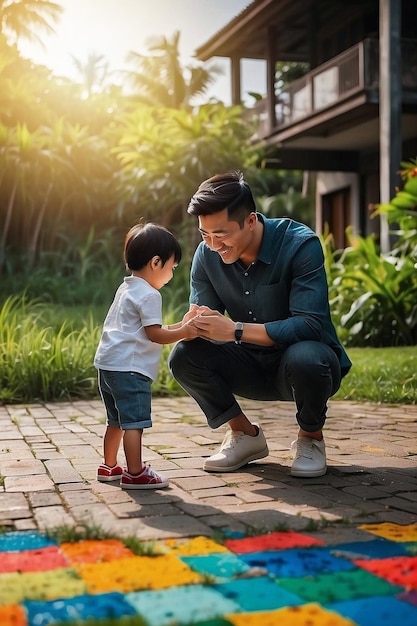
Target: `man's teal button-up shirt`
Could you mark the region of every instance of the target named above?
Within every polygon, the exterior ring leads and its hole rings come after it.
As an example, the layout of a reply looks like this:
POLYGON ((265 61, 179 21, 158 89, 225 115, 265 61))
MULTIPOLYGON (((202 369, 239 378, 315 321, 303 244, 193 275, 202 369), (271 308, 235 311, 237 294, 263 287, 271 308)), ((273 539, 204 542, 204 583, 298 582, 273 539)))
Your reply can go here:
POLYGON ((306 340, 320 341, 332 347, 339 359, 343 376, 350 370, 351 363, 338 338, 331 318, 328 299, 328 288, 321 242, 316 234, 306 226, 287 218, 270 219, 259 213, 257 217, 263 223, 264 229, 262 243, 256 260, 247 268, 239 260, 232 264, 225 264, 218 253, 202 242, 198 246, 192 261, 190 303, 207 306, 222 313, 227 313, 233 321, 264 324, 268 334, 275 343, 274 349, 281 352, 293 343, 306 340))

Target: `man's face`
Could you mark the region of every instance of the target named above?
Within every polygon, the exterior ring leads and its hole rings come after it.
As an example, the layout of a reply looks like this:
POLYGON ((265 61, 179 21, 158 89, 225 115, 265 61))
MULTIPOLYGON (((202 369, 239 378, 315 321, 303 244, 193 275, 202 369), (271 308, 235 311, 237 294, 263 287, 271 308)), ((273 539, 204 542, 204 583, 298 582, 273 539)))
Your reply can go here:
POLYGON ((225 264, 232 264, 240 258, 244 258, 246 253, 251 246, 253 239, 253 227, 256 222, 256 214, 252 213, 246 217, 242 229, 236 221, 229 221, 227 209, 211 215, 203 216, 199 216, 199 230, 202 237, 205 242, 211 249, 219 254, 225 264))

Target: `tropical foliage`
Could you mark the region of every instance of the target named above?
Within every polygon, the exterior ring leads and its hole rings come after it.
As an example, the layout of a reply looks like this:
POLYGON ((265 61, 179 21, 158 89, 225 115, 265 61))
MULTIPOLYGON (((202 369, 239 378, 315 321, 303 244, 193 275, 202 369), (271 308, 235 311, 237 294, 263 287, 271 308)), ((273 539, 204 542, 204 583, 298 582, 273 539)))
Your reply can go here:
POLYGON ((362 238, 349 233, 351 246, 341 251, 333 251, 330 236, 325 240, 326 260, 332 309, 335 320, 340 330, 340 334, 347 345, 360 346, 394 346, 415 345, 417 340, 417 170, 415 161, 402 164, 403 171, 404 186, 387 205, 376 206, 376 213, 386 213, 394 240, 390 254, 381 254, 373 237, 362 238))
MULTIPOLYGON (((96 393, 92 360, 102 319, 124 272, 121 256, 123 238, 129 225, 144 217, 169 226, 181 239, 185 255, 174 281, 163 289, 166 322, 180 320, 188 299, 189 260, 197 242, 192 220, 184 219, 189 198, 202 180, 219 171, 241 168, 255 193, 259 208, 270 216, 286 215, 313 225, 311 204, 303 191, 303 174, 259 167, 265 155, 248 147, 254 129, 243 119, 241 107, 228 107, 220 102, 200 103, 217 71, 216 66, 181 66, 178 32, 172 38, 158 37, 150 41, 149 56, 130 53, 129 91, 111 81, 104 57, 92 54, 85 62, 73 58, 79 72, 79 83, 53 76, 47 68, 36 65, 19 55, 18 39, 50 30, 61 12, 58 5, 47 0, 0 0, 0 351, 2 400, 9 401, 36 398, 51 399, 96 393), (57 304, 71 306, 71 313, 60 316, 57 304), (93 322, 88 310, 101 310, 93 322)), ((385 212, 392 229, 393 245, 389 255, 381 255, 376 240, 350 235, 350 246, 344 250, 334 250, 330 234, 324 240, 332 310, 339 334, 347 346, 415 346, 417 339, 416 269, 417 255, 417 160, 402 164, 404 185, 388 205, 375 207, 375 212, 385 212)), ((306 69, 293 64, 277 66, 277 89, 306 69)), ((154 389, 160 393, 180 392, 164 366, 154 389)), ((387 392, 382 401, 396 396, 387 392)))
POLYGON ((42 43, 42 38, 37 34, 40 32, 44 34, 53 33, 53 26, 57 21, 63 9, 59 4, 48 0, 0 0, 0 35, 7 43, 11 44, 16 43, 21 38, 42 43))
POLYGON ((179 53, 180 31, 175 31, 171 39, 164 36, 154 36, 148 40, 148 53, 144 55, 133 51, 129 53, 127 60, 131 64, 133 69, 125 73, 132 88, 134 100, 152 107, 158 107, 191 110, 196 103, 197 98, 205 95, 208 88, 222 71, 219 65, 213 64, 209 65, 197 64, 182 66, 179 53))
MULTIPOLYGON (((179 33, 171 39, 162 38, 153 43, 151 61, 144 64, 140 77, 136 75, 135 89, 126 94, 120 86, 107 84, 106 63, 100 55, 92 55, 85 64, 75 59, 80 75, 80 83, 54 77, 47 68, 38 66, 20 56, 17 47, 3 43, 0 47, 0 253, 0 271, 4 295, 9 284, 16 294, 16 271, 24 278, 29 271, 32 278, 28 287, 34 291, 34 280, 43 277, 37 285, 42 288, 52 283, 58 273, 70 280, 78 277, 78 265, 88 266, 82 255, 87 248, 95 259, 103 251, 102 262, 120 264, 120 250, 126 229, 135 221, 142 218, 158 221, 180 231, 187 201, 202 179, 218 171, 235 167, 250 168, 254 159, 246 145, 251 129, 240 117, 240 107, 229 108, 220 103, 191 108, 192 97, 203 94, 213 77, 209 69, 188 67, 189 79, 184 78, 178 51, 179 33), (161 69, 157 84, 171 95, 173 70, 178 77, 174 80, 178 93, 173 100, 161 97, 157 106, 149 106, 140 100, 155 75, 156 65, 161 69), (99 242, 113 238, 111 258, 99 242)), ((0 7, 4 12, 2 24, 15 24, 6 10, 34 6, 37 10, 49 8, 55 16, 55 5, 46 1, 4 2, 0 7)), ((191 251, 195 242, 183 234, 191 251)), ((54 290, 45 293, 54 297, 54 290)))

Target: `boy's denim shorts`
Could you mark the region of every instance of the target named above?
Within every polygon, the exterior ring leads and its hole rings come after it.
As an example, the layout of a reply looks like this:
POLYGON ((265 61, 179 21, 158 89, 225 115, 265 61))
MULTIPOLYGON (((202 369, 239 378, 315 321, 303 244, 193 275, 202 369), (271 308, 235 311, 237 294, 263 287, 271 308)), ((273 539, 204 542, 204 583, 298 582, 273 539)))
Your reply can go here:
POLYGON ((107 425, 118 427, 124 430, 131 429, 142 429, 152 427, 151 410, 151 382, 149 378, 139 373, 133 372, 124 372, 99 370, 98 375, 98 383, 99 389, 107 414, 107 425))

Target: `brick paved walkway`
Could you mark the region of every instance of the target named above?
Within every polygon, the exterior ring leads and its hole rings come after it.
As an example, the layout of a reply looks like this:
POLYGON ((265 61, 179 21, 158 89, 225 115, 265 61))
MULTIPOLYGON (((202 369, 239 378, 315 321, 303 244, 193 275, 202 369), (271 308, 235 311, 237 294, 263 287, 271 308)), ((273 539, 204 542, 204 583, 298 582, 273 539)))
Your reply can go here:
POLYGON ((153 405, 153 428, 144 433, 145 459, 170 478, 170 487, 164 490, 128 492, 120 489, 117 483, 98 483, 95 479, 97 465, 101 460, 104 414, 101 401, 0 406, 1 451, 0 458, 0 525, 10 530, 38 530, 82 523, 101 527, 120 536, 134 536, 146 540, 200 536, 215 536, 218 531, 262 532, 280 529, 315 531, 347 538, 354 537, 359 524, 387 522, 411 524, 417 523, 417 406, 396 406, 331 402, 325 432, 329 469, 326 476, 314 479, 294 479, 289 474, 292 457, 290 446, 297 432, 292 403, 241 401, 249 417, 263 426, 271 453, 264 461, 253 463, 232 474, 208 474, 202 471, 202 459, 216 451, 225 430, 210 431, 200 411, 189 397, 178 398, 155 398, 153 405))

